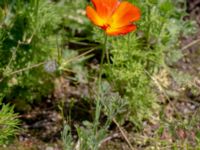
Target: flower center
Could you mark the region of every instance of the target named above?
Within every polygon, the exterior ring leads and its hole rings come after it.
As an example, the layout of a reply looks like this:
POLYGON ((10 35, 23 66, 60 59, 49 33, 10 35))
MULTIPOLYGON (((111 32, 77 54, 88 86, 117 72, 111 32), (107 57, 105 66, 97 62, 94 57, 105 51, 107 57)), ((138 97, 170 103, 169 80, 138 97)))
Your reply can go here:
POLYGON ((104 30, 105 30, 109 27, 111 26, 108 24, 104 24, 104 25, 100 27, 104 30))

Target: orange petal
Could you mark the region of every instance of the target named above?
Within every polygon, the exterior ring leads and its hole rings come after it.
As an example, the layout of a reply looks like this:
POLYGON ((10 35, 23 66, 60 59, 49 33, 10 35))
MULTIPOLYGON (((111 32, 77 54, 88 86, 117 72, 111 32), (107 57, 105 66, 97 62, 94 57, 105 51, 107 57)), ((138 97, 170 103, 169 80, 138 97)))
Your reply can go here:
POLYGON ((116 9, 120 3, 120 1, 118 0, 92 0, 92 2, 97 12, 101 18, 106 19, 110 18, 111 17, 113 13, 116 9))
POLYGON ((99 26, 103 26, 104 22, 104 20, 102 20, 95 10, 90 6, 87 6, 86 9, 86 14, 89 19, 96 25, 99 26))
POLYGON ((128 2, 121 2, 119 6, 114 13, 111 20, 112 22, 110 23, 114 28, 121 27, 128 25, 134 21, 136 21, 140 19, 141 14, 139 8, 138 8, 130 3, 128 2))
POLYGON ((113 36, 119 35, 123 35, 135 30, 136 28, 136 26, 132 24, 131 25, 123 26, 125 27, 115 28, 107 28, 106 33, 109 35, 115 35, 113 36))

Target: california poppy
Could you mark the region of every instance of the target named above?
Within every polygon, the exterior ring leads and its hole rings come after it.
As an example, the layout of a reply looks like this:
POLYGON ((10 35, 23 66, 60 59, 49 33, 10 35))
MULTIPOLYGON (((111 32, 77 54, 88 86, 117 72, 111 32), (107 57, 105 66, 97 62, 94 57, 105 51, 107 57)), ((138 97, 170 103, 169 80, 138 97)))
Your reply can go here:
POLYGON ((140 19, 140 12, 139 8, 138 8, 132 4, 126 1, 112 0, 92 0, 92 2, 94 6, 94 8, 90 7, 92 6, 87 6, 86 11, 87 17, 96 25, 103 29, 109 35, 117 35, 126 34, 136 29, 136 25, 135 25, 132 23, 140 19))

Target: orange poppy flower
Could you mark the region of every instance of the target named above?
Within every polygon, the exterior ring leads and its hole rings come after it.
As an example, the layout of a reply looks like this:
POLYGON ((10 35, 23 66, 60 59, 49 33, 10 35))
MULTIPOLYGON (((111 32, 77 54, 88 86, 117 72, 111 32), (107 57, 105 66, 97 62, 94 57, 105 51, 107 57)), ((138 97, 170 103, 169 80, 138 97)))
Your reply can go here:
POLYGON ((112 0, 92 0, 92 2, 94 6, 95 9, 94 10, 91 6, 87 6, 86 11, 87 17, 96 25, 100 27, 109 35, 117 35, 126 34, 136 29, 136 25, 133 24, 133 22, 139 20, 141 15, 140 12, 139 8, 138 8, 132 4, 126 1, 112 0))

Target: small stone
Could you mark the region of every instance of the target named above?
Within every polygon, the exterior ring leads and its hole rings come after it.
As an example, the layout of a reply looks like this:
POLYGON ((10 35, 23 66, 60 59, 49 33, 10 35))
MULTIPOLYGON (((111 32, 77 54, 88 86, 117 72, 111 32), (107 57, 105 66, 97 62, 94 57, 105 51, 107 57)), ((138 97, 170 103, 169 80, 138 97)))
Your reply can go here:
POLYGON ((54 150, 54 148, 49 146, 48 148, 47 146, 45 150, 54 150))
POLYGON ((194 105, 192 105, 190 106, 191 110, 195 110, 196 106, 194 105))

